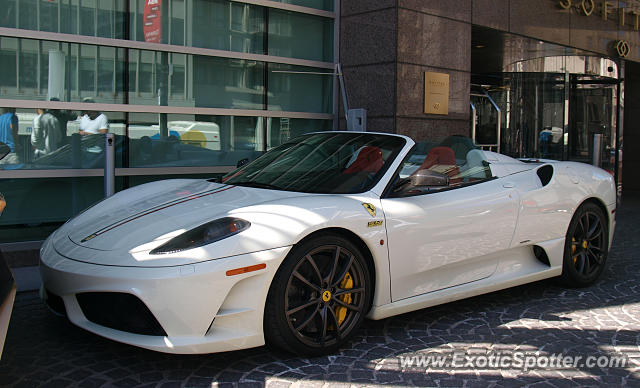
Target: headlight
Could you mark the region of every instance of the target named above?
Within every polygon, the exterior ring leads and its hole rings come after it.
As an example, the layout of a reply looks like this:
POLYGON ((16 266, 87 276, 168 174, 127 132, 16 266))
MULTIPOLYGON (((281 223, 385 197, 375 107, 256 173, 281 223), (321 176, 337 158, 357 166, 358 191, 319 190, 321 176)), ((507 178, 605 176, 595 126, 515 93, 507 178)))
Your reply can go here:
POLYGON ((238 218, 226 217, 202 225, 173 238, 166 243, 152 250, 149 254, 163 254, 172 253, 203 246, 229 237, 239 233, 249 228, 251 224, 247 221, 238 218))

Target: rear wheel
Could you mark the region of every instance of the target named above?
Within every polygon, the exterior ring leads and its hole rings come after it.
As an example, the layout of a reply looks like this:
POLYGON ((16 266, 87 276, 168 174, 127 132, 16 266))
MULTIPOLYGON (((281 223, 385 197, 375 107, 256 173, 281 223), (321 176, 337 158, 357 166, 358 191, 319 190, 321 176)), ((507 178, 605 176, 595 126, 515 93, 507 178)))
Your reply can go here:
POLYGON ((592 203, 585 203, 577 210, 569 226, 566 236, 562 278, 563 282, 567 285, 575 287, 583 287, 593 284, 599 277, 604 270, 608 254, 609 242, 608 226, 607 219, 600 207, 592 203))
POLYGON ((337 235, 323 235, 308 241, 293 249, 275 276, 268 296, 265 311, 265 336, 268 343, 289 352, 307 355, 317 355, 335 351, 351 337, 360 325, 366 313, 371 299, 372 289, 370 274, 363 255, 355 244, 337 235))

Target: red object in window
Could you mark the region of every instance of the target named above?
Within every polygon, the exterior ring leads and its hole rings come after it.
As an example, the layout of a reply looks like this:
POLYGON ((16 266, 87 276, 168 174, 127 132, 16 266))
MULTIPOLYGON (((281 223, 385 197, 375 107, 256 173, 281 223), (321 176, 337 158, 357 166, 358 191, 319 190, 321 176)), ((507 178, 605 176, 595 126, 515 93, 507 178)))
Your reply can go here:
POLYGON ((431 149, 428 154, 420 168, 417 170, 428 169, 436 165, 449 165, 456 166, 457 164, 454 151, 448 147, 439 146, 431 149))
POLYGON ((346 174, 351 174, 359 172, 364 172, 375 173, 379 171, 382 167, 384 162, 383 161, 382 152, 379 147, 367 146, 361 150, 356 159, 344 172, 346 174))
POLYGON ((145 42, 157 43, 161 43, 162 39, 162 0, 145 0, 145 4, 143 16, 143 27, 145 42))

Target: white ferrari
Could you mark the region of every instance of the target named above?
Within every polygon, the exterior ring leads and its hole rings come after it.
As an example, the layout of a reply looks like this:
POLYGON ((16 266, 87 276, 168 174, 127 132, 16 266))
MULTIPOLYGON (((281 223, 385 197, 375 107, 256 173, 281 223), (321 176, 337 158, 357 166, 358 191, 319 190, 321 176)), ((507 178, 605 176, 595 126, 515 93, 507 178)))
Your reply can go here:
POLYGON ((172 353, 210 353, 253 347, 267 343, 293 353, 312 355, 335 351, 357 331, 364 318, 378 319, 547 278, 558 277, 569 286, 587 286, 596 281, 604 269, 615 225, 616 191, 611 174, 586 164, 538 160, 522 161, 474 148, 468 139, 453 136, 438 144, 417 143, 401 135, 349 132, 326 132, 305 135, 283 144, 224 177, 221 181, 184 179, 160 181, 125 190, 93 206, 66 223, 47 239, 41 250, 42 295, 48 306, 80 327, 107 338, 148 349, 172 353))

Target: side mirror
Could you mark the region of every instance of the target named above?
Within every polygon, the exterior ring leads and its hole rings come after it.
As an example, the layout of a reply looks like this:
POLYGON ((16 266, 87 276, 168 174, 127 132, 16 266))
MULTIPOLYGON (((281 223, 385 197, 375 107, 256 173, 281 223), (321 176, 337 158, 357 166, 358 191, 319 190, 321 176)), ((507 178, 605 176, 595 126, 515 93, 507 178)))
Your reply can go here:
POLYGON ((245 165, 249 162, 249 159, 247 158, 245 158, 238 161, 236 167, 239 168, 245 165))
POLYGON ((10 147, 4 143, 0 142, 0 160, 4 158, 4 157, 11 152, 10 147))
POLYGON ((439 187, 444 187, 449 186, 449 178, 447 175, 434 171, 426 169, 422 169, 417 171, 410 177, 412 185, 416 187, 424 186, 439 187))

